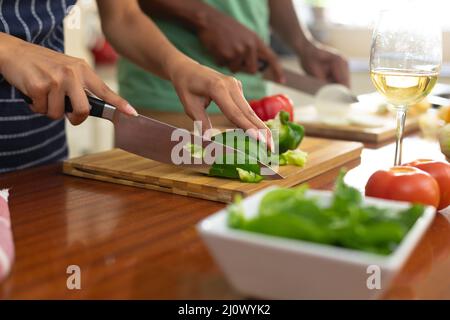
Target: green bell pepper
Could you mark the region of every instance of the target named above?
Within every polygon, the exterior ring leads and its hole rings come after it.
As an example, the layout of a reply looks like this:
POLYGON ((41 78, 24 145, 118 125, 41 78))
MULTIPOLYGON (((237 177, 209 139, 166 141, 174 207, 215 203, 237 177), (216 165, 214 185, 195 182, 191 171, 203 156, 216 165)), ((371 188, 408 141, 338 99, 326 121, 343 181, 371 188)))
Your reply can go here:
MULTIPOLYGON (((291 165, 303 166, 306 161, 307 154, 297 149, 304 136, 304 128, 301 126, 289 121, 289 112, 281 111, 276 118, 266 122, 270 129, 278 134, 278 139, 275 139, 275 143, 278 143, 280 156, 271 153, 267 150, 267 146, 246 135, 241 131, 227 131, 211 138, 217 142, 234 148, 242 152, 237 153, 225 154, 212 165, 209 172, 209 176, 214 176, 235 179, 239 179, 244 182, 256 183, 264 179, 262 178, 259 165, 253 161, 249 161, 256 159, 265 164, 270 164, 274 157, 278 157, 280 165, 293 164, 291 165)), ((203 155, 202 149, 189 145, 187 147, 193 156, 202 157, 203 155)))
POLYGON ((269 155, 265 145, 257 141, 246 135, 241 131, 226 131, 212 138, 216 142, 232 147, 237 150, 241 151, 243 153, 226 153, 210 167, 209 176, 214 176, 235 179, 239 179, 244 182, 258 182, 263 179, 260 173, 261 171, 259 165, 254 160, 256 159, 267 164, 268 162, 269 155))
POLYGON ((275 143, 278 144, 278 148, 279 154, 282 154, 289 150, 295 150, 299 146, 301 142, 304 137, 305 132, 304 127, 295 123, 289 121, 289 113, 284 111, 280 111, 280 113, 273 119, 266 122, 267 126, 271 129, 273 133, 278 133, 278 139, 275 139, 275 143))

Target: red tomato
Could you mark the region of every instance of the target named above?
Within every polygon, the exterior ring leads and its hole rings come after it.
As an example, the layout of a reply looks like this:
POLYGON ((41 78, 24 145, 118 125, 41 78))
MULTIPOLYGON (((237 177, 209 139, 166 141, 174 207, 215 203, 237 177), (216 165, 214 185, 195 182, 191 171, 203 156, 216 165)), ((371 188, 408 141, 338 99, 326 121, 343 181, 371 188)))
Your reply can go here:
POLYGON ((291 99, 284 94, 277 95, 266 97, 260 100, 253 100, 249 102, 250 105, 255 112, 261 120, 266 121, 275 118, 277 114, 281 111, 287 111, 290 115, 290 121, 293 121, 293 103, 291 99))
POLYGON ((440 203, 438 209, 443 209, 450 206, 450 164, 446 162, 437 161, 425 159, 420 159, 406 164, 404 165, 409 166, 415 167, 428 173, 436 180, 439 186, 440 190, 440 203))
POLYGON ((365 195, 379 198, 431 205, 437 208, 439 206, 440 196, 439 186, 435 179, 427 173, 417 168, 404 166, 398 166, 387 170, 379 170, 372 175, 367 183, 365 190, 365 195))

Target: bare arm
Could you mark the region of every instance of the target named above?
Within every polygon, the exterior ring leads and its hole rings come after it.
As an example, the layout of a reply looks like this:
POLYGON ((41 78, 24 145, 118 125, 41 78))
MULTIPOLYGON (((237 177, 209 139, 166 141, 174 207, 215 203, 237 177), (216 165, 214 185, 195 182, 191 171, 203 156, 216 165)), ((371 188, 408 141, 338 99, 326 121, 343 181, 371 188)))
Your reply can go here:
POLYGON ((107 38, 114 47, 120 54, 129 59, 143 68, 165 79, 169 79, 168 62, 177 59, 186 60, 188 59, 176 49, 159 30, 155 24, 142 13, 136 0, 121 1, 123 0, 97 0, 100 15, 102 23, 102 28, 107 38))
POLYGON ((243 72, 254 74, 258 72, 259 60, 267 62, 274 79, 279 82, 283 82, 283 77, 280 65, 275 54, 254 31, 248 28, 235 19, 200 0, 141 0, 140 3, 143 11, 151 17, 161 17, 182 24, 195 32, 199 40, 208 52, 214 57, 217 64, 226 67, 233 72, 243 72))
POLYGON ((199 0, 139 0, 139 4, 144 12, 151 17, 158 17, 172 20, 183 23, 186 26, 195 31, 205 27, 208 22, 209 17, 221 14, 218 10, 204 2, 199 0))
POLYGON ((174 86, 187 114, 194 120, 201 121, 205 130, 210 128, 211 124, 205 110, 211 101, 215 102, 226 116, 236 125, 246 130, 252 129, 254 137, 258 138, 256 133, 257 129, 263 129, 270 133, 267 127, 256 115, 248 104, 243 95, 241 85, 238 80, 228 77, 201 65, 184 55, 173 46, 150 19, 141 11, 137 0, 97 0, 103 29, 107 38, 120 54, 128 58, 145 69, 171 81, 174 86))
POLYGON ((301 21, 298 19, 292 0, 269 0, 270 12, 270 24, 274 31, 281 37, 284 42, 294 50, 297 54, 301 53, 305 46, 314 41, 314 40, 308 29, 302 25, 301 21))

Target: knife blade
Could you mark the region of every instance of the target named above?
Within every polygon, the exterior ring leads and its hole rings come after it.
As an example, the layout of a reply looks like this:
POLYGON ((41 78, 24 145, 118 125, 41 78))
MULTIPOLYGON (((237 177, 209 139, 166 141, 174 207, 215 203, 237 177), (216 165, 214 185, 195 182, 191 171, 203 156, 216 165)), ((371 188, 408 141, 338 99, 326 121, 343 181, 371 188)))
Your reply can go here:
MULTIPOLYGON (((278 85, 283 85, 303 92, 315 96, 319 90, 326 86, 331 84, 327 82, 308 75, 302 74, 285 67, 283 67, 282 71, 285 78, 285 83, 278 85)), ((260 60, 259 63, 259 71, 263 73, 264 80, 273 81, 273 77, 271 72, 267 71, 268 63, 264 61, 260 60)), ((354 103, 359 101, 357 96, 351 94, 347 95, 341 95, 338 97, 340 102, 347 103, 354 103)))
MULTIPOLYGON (((189 143, 200 145, 204 148, 215 151, 214 158, 226 153, 235 153, 239 155, 244 156, 242 151, 224 145, 191 133, 187 130, 178 128, 168 124, 142 115, 134 116, 126 115, 119 111, 113 106, 108 104, 104 101, 86 94, 90 105, 90 116, 105 119, 111 121, 114 125, 116 132, 121 132, 116 137, 116 146, 121 149, 140 156, 160 162, 179 166, 203 173, 208 173, 214 159, 207 161, 193 157, 186 158, 180 158, 179 155, 183 148, 189 143)), ((252 160, 260 166, 262 175, 269 180, 281 179, 285 178, 269 166, 253 158, 252 160)), ((65 97, 65 112, 69 113, 73 111, 71 102, 69 97, 65 97)), ((24 99, 27 103, 32 104, 32 100, 24 95, 24 99)))
MULTIPOLYGON (((280 84, 303 92, 312 95, 316 95, 319 90, 330 84, 324 81, 308 75, 303 74, 284 67, 282 69, 286 81, 284 84, 280 84)), ((450 99, 439 96, 439 92, 434 93, 426 97, 428 102, 437 107, 450 105, 450 99)), ((370 95, 371 93, 358 95, 350 94, 341 95, 333 97, 335 99, 339 99, 340 102, 349 103, 355 103, 363 100, 359 97, 370 95)), ((259 63, 259 71, 263 73, 264 80, 273 81, 272 75, 268 72, 266 72, 268 66, 267 62, 260 60, 259 63)))

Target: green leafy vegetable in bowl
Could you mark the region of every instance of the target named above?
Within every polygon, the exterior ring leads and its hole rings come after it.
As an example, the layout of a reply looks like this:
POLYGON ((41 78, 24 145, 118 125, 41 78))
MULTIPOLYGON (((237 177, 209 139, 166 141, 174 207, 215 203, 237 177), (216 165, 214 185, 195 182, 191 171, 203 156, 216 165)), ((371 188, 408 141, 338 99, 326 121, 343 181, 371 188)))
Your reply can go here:
POLYGON ((244 213, 239 199, 229 207, 228 225, 232 228, 275 236, 308 241, 365 251, 383 255, 387 255, 393 252, 416 221, 424 213, 424 207, 420 205, 413 205, 408 209, 395 211, 363 204, 363 198, 360 192, 356 189, 346 185, 343 180, 344 173, 341 174, 337 181, 331 204, 325 206, 320 204, 318 199, 307 195, 308 186, 303 186, 289 189, 281 188, 268 192, 260 202, 258 214, 253 217, 247 218, 244 213))

